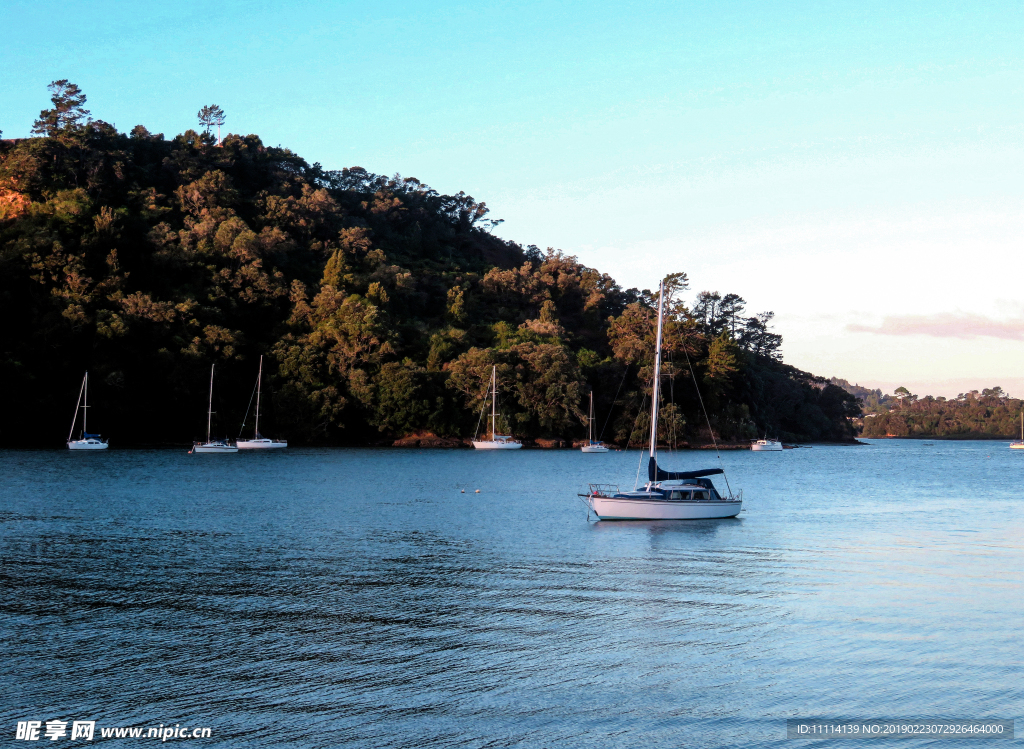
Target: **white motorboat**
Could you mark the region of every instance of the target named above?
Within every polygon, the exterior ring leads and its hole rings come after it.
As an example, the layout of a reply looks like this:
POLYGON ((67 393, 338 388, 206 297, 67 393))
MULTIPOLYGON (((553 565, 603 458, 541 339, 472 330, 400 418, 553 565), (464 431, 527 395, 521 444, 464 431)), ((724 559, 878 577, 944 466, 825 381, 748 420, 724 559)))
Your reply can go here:
POLYGON ((87 402, 88 392, 88 372, 85 372, 71 428, 67 440, 67 447, 71 450, 103 450, 108 448, 108 442, 98 434, 91 434, 87 432, 87 415, 89 406, 87 402), (81 437, 76 440, 72 439, 75 429, 79 410, 82 410, 83 422, 81 437))
POLYGON ((657 462, 657 444, 662 333, 664 308, 664 283, 660 289, 654 371, 652 385, 652 402, 648 481, 642 488, 635 487, 632 491, 620 492, 616 485, 590 484, 587 493, 579 495, 600 520, 666 520, 724 518, 735 517, 742 510, 742 493, 722 497, 707 476, 724 474, 723 468, 715 468, 682 472, 671 472, 660 469, 657 462))
POLYGON ((255 419, 254 438, 250 440, 237 439, 236 444, 238 449, 276 449, 287 448, 287 440, 270 439, 262 436, 259 431, 260 402, 261 398, 261 385, 263 357, 261 354, 259 371, 256 386, 256 402, 255 419))
POLYGON ((226 440, 218 440, 211 439, 212 405, 212 393, 215 363, 211 365, 209 396, 207 438, 205 442, 195 442, 190 453, 237 453, 238 447, 226 440))
POLYGON ((496 365, 493 365, 490 389, 492 406, 491 421, 491 440, 473 440, 472 444, 475 449, 488 450, 513 450, 522 448, 522 443, 511 436, 497 434, 496 429, 497 409, 496 411, 497 395, 496 365))
POLYGON ((586 453, 605 453, 609 452, 609 448, 600 440, 594 441, 593 436, 594 406, 593 405, 593 392, 591 389, 590 396, 590 402, 588 419, 589 429, 588 444, 581 447, 581 452, 586 453))
POLYGON ((1010 443, 1010 449, 1020 449, 1024 450, 1024 411, 1022 411, 1021 418, 1021 441, 1014 441, 1010 443))
POLYGON ((765 438, 751 442, 751 451, 781 451, 784 449, 782 444, 779 440, 765 438))

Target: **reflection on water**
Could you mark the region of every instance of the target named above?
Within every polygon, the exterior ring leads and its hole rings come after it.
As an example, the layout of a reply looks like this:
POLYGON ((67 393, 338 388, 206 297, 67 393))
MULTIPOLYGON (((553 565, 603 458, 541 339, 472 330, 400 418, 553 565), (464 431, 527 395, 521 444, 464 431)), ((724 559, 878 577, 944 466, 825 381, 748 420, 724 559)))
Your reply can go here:
MULTIPOLYGON (((632 537, 641 529, 652 538, 663 535, 682 535, 696 538, 714 536, 723 525, 743 522, 743 516, 733 518, 713 519, 709 520, 701 519, 682 522, 646 521, 641 520, 629 521, 603 522, 592 522, 591 531, 597 533, 626 533, 632 537)), ((590 520, 596 520, 592 514, 590 520)))
MULTIPOLYGON (((282 455, 192 456, 173 451, 112 452, 86 456, 57 452, 2 452, 0 551, 3 590, 3 731, 26 719, 95 719, 108 725, 210 725, 214 734, 203 745, 360 746, 774 746, 784 735, 787 716, 1016 716, 1023 704, 1017 627, 1024 607, 1018 480, 1023 466, 1002 444, 884 442, 871 446, 725 455, 731 483, 745 492, 745 512, 737 519, 678 522, 589 522, 574 493, 581 482, 625 482, 635 472, 635 453, 590 456, 570 451, 480 455, 469 451, 290 450, 282 455)), ((707 455, 682 453, 670 461, 681 469, 703 467, 707 455)))

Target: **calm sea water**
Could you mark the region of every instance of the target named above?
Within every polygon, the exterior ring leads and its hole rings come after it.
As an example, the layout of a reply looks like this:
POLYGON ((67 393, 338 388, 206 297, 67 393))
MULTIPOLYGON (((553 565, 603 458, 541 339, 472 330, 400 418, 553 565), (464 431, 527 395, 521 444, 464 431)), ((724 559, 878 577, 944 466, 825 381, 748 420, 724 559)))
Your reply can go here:
MULTIPOLYGON (((724 453, 730 483, 745 492, 744 512, 735 520, 628 523, 591 522, 574 492, 586 481, 632 484, 639 453, 417 451, 291 449, 277 454, 189 455, 184 451, 0 452, 0 630, 0 737, 13 740, 17 720, 92 719, 102 726, 209 725, 213 737, 189 742, 194 746, 395 747, 745 747, 783 743, 786 717, 1021 717, 1024 710, 1024 496, 1024 453, 1008 451, 1006 443, 880 441, 864 447, 819 447, 775 453, 724 453)), ((666 467, 682 470, 716 464, 714 454, 691 452, 661 458, 666 467)), ((904 738, 897 746, 928 745, 904 738)))

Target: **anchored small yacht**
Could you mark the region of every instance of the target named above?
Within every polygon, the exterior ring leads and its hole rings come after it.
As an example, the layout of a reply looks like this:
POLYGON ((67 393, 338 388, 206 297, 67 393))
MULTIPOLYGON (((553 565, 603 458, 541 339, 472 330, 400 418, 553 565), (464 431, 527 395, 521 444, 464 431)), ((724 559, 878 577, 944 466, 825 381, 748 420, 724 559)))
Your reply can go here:
POLYGON ((1010 449, 1020 449, 1024 450, 1024 411, 1022 411, 1021 418, 1021 440, 1011 442, 1010 449))
POLYGON ((496 423, 497 413, 496 408, 497 396, 496 364, 492 368, 492 375, 490 387, 492 405, 491 422, 491 440, 476 440, 472 442, 474 449, 495 450, 511 450, 523 448, 521 442, 508 435, 501 435, 496 433, 496 423))
POLYGON ((707 477, 724 473, 722 467, 682 472, 663 471, 657 464, 657 437, 662 334, 664 307, 664 282, 660 288, 654 372, 653 376, 650 445, 648 464, 648 481, 643 487, 621 493, 616 485, 590 484, 587 493, 579 495, 600 520, 668 520, 736 517, 742 509, 742 494, 722 496, 707 477))
POLYGON ((590 403, 588 420, 589 428, 589 432, 588 443, 580 448, 582 453, 605 453, 609 452, 609 448, 600 440, 596 441, 593 438, 594 407, 593 402, 593 392, 591 389, 590 396, 590 403))
POLYGON ((766 438, 751 442, 751 451, 781 451, 784 449, 782 444, 779 440, 766 438))
POLYGON ((238 447, 225 440, 215 440, 211 439, 212 406, 212 393, 215 363, 211 365, 209 396, 207 439, 205 442, 195 442, 190 453, 237 453, 238 447))
POLYGON ((88 372, 86 371, 83 380, 75 413, 67 441, 67 447, 71 450, 103 450, 108 448, 108 442, 98 434, 91 434, 87 432, 88 386, 88 372), (82 410, 83 422, 81 437, 76 440, 72 439, 76 424, 79 410, 82 410))
POLYGON ((270 439, 262 436, 259 431, 260 402, 261 398, 261 387, 263 356, 261 355, 260 360, 260 364, 256 387, 256 404, 255 419, 254 438, 250 440, 237 439, 236 444, 238 449, 277 449, 286 448, 288 444, 286 440, 270 439))
POLYGON ((648 464, 648 483, 642 488, 621 493, 615 485, 589 484, 590 494, 581 496, 600 520, 663 520, 729 518, 738 515, 742 508, 742 495, 722 497, 707 477, 724 473, 723 469, 716 468, 687 472, 670 472, 661 470, 657 465, 656 458, 650 457, 648 464))

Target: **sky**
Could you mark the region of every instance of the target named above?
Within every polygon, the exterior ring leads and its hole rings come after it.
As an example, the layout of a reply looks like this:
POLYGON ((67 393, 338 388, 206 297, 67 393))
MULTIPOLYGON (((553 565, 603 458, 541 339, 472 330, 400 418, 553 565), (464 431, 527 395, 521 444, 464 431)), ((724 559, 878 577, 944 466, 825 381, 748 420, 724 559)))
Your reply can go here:
POLYGON ((889 392, 903 384, 917 394, 950 395, 996 385, 1024 397, 1024 168, 1024 8, 1020 3, 870 2, 419 2, 61 2, 0 0, 0 127, 5 137, 24 137, 48 100, 47 83, 65 77, 82 86, 93 115, 126 131, 138 123, 169 137, 195 125, 198 108, 216 102, 227 112, 226 132, 253 133, 334 170, 356 164, 376 173, 415 176, 443 193, 463 191, 488 204, 502 238, 563 250, 630 287, 653 288, 664 273, 686 271, 694 294, 704 289, 743 295, 751 312, 772 310, 788 364, 889 392))

